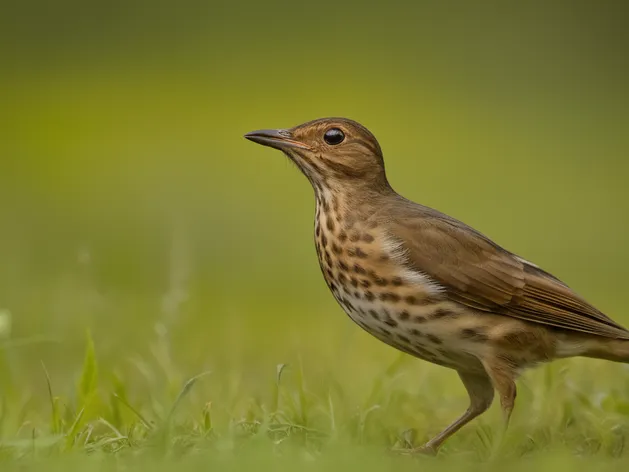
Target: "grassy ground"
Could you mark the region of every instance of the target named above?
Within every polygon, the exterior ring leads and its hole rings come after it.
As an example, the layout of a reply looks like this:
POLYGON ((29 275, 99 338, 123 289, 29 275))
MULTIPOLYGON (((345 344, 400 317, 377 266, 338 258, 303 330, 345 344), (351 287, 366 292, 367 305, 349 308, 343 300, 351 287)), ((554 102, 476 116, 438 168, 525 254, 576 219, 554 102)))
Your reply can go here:
MULTIPOLYGON (((590 465, 598 470, 621 470, 629 458, 629 370, 624 366, 596 361, 564 361, 530 372, 520 381, 518 403, 510 428, 503 434, 498 406, 451 439, 436 458, 403 456, 390 450, 419 444, 466 408, 466 396, 454 373, 372 345, 376 342, 358 332, 323 343, 328 352, 311 353, 297 349, 284 363, 272 364, 260 341, 258 358, 227 368, 207 359, 208 370, 185 379, 186 366, 177 366, 171 352, 170 333, 162 324, 154 335, 149 354, 114 367, 99 361, 98 348, 87 334, 83 358, 69 382, 61 383, 47 371, 47 359, 40 359, 37 387, 41 390, 28 393, 4 383, 0 414, 2 470, 197 470, 214 466, 227 470, 293 470, 301 467, 312 470, 383 469, 486 470, 573 467, 590 465), (370 349, 379 355, 367 357, 370 349)), ((2 343, 3 362, 11 363, 11 354, 41 340, 16 339, 2 343)))

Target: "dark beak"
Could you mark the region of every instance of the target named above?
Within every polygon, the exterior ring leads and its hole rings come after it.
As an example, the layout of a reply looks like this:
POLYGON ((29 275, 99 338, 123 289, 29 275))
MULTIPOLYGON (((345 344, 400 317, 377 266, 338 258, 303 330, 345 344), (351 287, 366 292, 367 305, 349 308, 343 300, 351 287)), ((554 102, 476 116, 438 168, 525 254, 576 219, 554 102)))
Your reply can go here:
POLYGON ((262 130, 253 131, 244 135, 245 138, 259 144, 281 150, 284 150, 289 148, 310 149, 308 146, 294 139, 291 132, 289 130, 281 129, 273 130, 275 129, 266 129, 262 130))

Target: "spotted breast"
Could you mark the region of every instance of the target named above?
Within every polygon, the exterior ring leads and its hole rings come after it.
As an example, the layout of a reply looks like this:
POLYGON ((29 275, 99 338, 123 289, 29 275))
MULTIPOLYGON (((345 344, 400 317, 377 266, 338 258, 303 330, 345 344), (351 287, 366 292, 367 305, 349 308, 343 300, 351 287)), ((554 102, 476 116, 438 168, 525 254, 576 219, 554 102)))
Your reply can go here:
MULTIPOLYGON (((392 347, 419 358, 447 367, 472 371, 482 369, 479 359, 485 351, 495 347, 493 341, 502 339, 505 331, 522 332, 519 320, 507 320, 494 314, 471 311, 448 299, 444 287, 425 274, 409 268, 405 260, 406 254, 379 223, 377 216, 345 212, 343 203, 338 197, 322 194, 317 196, 315 220, 315 244, 322 272, 328 286, 336 300, 351 319, 369 333, 392 347)), ((526 362, 537 362, 535 358, 526 362)))

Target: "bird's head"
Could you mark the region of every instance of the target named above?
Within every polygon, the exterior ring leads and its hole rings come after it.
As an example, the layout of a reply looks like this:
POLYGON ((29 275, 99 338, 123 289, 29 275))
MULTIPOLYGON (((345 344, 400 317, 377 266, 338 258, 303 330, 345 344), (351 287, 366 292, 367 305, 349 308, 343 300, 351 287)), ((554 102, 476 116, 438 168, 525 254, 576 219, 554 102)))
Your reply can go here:
POLYGON ((388 186, 385 174, 381 148, 372 133, 357 122, 343 118, 322 118, 299 125, 289 129, 266 129, 250 132, 244 136, 251 141, 283 151, 301 170, 316 188, 338 185, 368 185, 373 187, 388 186))

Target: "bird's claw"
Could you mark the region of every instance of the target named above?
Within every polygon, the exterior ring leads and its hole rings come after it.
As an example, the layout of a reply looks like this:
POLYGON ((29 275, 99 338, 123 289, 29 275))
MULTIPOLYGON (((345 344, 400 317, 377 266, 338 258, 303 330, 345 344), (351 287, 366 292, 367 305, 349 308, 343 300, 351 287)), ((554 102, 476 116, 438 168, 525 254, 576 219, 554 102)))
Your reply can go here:
POLYGON ((428 444, 419 447, 411 448, 392 448, 391 451, 392 452, 403 455, 409 455, 409 456, 421 454, 423 455, 434 456, 437 454, 437 450, 432 446, 428 444))

